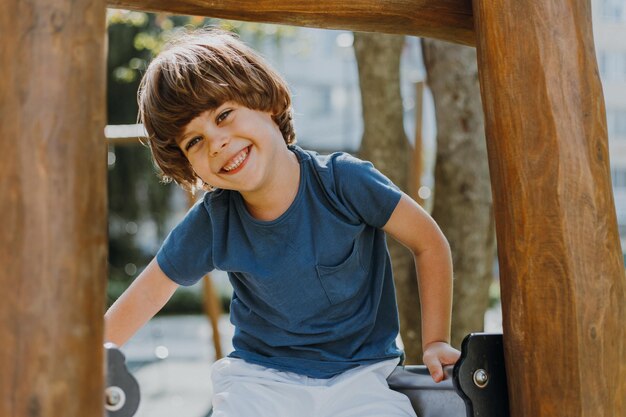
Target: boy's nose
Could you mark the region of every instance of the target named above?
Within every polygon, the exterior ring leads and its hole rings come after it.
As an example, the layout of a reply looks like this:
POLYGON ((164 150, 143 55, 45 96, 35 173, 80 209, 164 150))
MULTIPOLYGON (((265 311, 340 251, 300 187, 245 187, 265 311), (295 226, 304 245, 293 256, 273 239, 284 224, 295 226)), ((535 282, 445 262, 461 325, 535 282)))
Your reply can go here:
POLYGON ((210 146, 209 153, 210 151, 210 156, 213 157, 217 156, 221 151, 223 149, 228 145, 229 141, 227 137, 223 137, 219 139, 214 141, 210 146))

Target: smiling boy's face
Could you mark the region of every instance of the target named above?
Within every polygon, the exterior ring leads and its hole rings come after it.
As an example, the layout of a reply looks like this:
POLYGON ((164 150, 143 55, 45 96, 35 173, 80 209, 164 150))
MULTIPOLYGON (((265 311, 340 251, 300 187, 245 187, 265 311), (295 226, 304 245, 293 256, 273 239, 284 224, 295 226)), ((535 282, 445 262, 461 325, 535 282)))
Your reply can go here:
POLYGON ((178 144, 190 163, 195 173, 205 182, 214 187, 239 191, 243 193, 257 191, 272 181, 272 175, 280 173, 276 163, 276 156, 288 150, 282 135, 270 113, 250 109, 233 102, 227 102, 215 109, 203 112, 185 126, 182 137, 178 144))

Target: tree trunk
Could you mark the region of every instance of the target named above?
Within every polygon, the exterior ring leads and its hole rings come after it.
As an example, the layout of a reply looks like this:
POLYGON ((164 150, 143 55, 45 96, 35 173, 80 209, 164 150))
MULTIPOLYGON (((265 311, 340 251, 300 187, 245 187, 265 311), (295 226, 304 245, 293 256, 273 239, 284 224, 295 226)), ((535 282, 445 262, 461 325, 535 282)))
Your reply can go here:
MULTIPOLYGON (((364 131, 359 156, 374 163, 378 169, 386 175, 403 190, 407 189, 410 146, 403 127, 403 109, 400 88, 400 58, 404 43, 404 36, 363 33, 355 33, 354 48, 358 64, 364 125, 364 131)), ((407 363, 421 363, 421 349, 419 299, 413 257, 407 249, 393 239, 389 239, 389 250, 391 255, 399 307, 402 340, 404 344, 407 363)))
POLYGON ((437 123, 437 151, 435 173, 434 205, 432 215, 448 239, 452 252, 455 279, 452 324, 452 345, 459 348, 464 336, 471 332, 482 331, 484 324, 484 315, 488 305, 488 291, 492 278, 492 268, 495 255, 495 235, 493 217, 493 208, 484 131, 484 121, 481 104, 476 55, 476 49, 431 39, 422 39, 424 61, 427 71, 427 83, 434 97, 437 123))

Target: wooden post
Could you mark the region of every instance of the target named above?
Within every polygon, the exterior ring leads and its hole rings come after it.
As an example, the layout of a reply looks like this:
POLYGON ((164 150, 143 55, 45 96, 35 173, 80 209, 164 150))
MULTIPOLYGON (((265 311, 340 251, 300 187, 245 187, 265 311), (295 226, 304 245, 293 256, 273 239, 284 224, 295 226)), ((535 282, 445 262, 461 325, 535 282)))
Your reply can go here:
POLYGON ((474 0, 474 11, 482 97, 485 113, 500 262, 506 361, 512 417, 577 417, 626 417, 626 315, 625 278, 610 179, 605 109, 595 56, 590 1, 474 0))
POLYGON ((222 313, 222 311, 219 297, 213 286, 210 274, 206 274, 203 279, 203 307, 211 325, 212 331, 215 354, 215 359, 216 361, 224 357, 221 346, 221 336, 219 330, 219 319, 222 313))
POLYGON ((103 320, 107 262, 106 145, 103 135, 105 121, 105 1, 36 0, 25 2, 18 0, 3 0, 0 9, 0 112, 2 119, 0 127, 0 281, 3 296, 0 305, 0 415, 10 417, 78 417, 103 415, 103 320))

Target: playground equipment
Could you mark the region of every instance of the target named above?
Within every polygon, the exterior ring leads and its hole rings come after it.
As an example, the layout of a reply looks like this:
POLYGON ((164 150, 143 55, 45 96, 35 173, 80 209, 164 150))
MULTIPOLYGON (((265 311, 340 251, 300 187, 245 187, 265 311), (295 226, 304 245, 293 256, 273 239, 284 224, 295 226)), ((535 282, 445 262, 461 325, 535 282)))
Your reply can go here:
POLYGON ((606 117, 593 42, 590 0, 419 0, 301 0, 297 1, 255 0, 228 1, 167 0, 4 0, 1 7, 0 98, 2 152, 0 156, 0 245, 1 285, 6 294, 0 306, 0 390, 5 400, 0 402, 0 416, 76 417, 101 413, 104 378, 102 341, 107 249, 105 106, 106 6, 308 26, 414 34, 477 46, 497 235, 503 312, 504 345, 511 417, 626 417, 626 284, 610 178, 606 117))
MULTIPOLYGON (((468 335, 463 341, 461 359, 453 366, 449 366, 444 369, 446 376, 445 380, 435 384, 425 366, 399 366, 387 379, 391 388, 408 396, 418 417, 508 417, 508 397, 502 338, 501 334, 485 334, 477 333, 468 335)), ((124 364, 124 356, 113 344, 106 347, 108 360, 107 387, 105 391, 105 407, 108 417, 131 417, 136 413, 139 403, 139 388, 137 382, 127 370, 124 364)))

